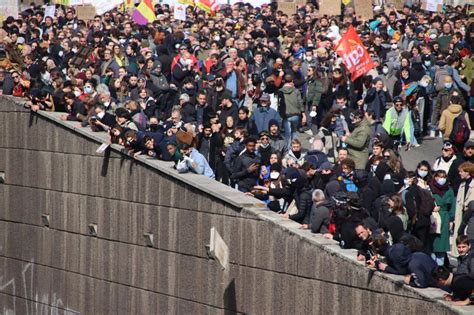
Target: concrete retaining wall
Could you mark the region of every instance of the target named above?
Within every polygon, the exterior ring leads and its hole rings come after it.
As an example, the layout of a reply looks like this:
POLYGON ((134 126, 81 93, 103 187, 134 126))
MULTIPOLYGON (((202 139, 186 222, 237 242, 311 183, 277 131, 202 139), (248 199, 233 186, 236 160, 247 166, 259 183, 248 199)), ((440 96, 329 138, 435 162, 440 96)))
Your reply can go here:
POLYGON ((436 289, 416 290, 400 284, 402 278, 378 273, 367 283, 369 271, 355 259, 355 251, 342 251, 334 242, 298 229, 298 225, 265 210, 262 203, 225 186, 198 175, 176 173, 169 163, 143 158, 134 159, 122 153, 119 145, 102 154, 94 152, 105 138, 103 134, 93 134, 71 122, 59 122, 57 113, 31 113, 10 98, 3 96, 0 100, 0 173, 5 172, 5 182, 0 188, 0 313, 35 314, 42 312, 96 314, 199 314, 203 313, 296 314, 380 314, 425 313, 436 314, 469 313, 473 308, 454 308, 441 301, 442 292, 436 289), (206 249, 211 227, 215 227, 228 245, 230 252, 229 270, 223 270, 218 262, 208 258, 206 249), (155 238, 153 248, 146 245, 144 233, 152 233, 155 238), (90 224, 97 225, 97 237, 90 234, 90 224))

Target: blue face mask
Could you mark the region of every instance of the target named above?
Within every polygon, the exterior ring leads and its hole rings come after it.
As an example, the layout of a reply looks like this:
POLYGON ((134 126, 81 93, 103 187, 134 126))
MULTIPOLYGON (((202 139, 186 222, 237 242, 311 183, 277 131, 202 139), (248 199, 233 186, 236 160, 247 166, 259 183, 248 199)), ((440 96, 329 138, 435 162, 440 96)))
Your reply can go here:
POLYGON ((437 181, 438 185, 442 186, 446 184, 447 179, 445 178, 438 178, 437 180, 436 178, 436 183, 437 181))
POLYGON ((84 88, 84 92, 88 94, 89 94, 93 93, 93 91, 92 87, 88 87, 88 86, 84 88))
POLYGON ((419 171, 417 171, 418 175, 422 178, 424 178, 428 175, 428 171, 417 170, 419 171))
POLYGON ((452 83, 445 83, 444 85, 446 89, 450 89, 452 87, 452 83))

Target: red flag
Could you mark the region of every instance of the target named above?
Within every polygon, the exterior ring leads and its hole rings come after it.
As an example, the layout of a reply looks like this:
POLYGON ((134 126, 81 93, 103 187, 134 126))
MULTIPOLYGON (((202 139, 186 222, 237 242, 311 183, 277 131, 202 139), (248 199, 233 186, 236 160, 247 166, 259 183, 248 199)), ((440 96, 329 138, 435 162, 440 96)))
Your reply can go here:
POLYGON ((356 31, 352 25, 351 25, 347 31, 343 36, 338 44, 335 49, 336 53, 343 59, 343 62, 352 75, 350 80, 355 81, 359 77, 367 72, 374 67, 374 65, 366 49, 363 45, 356 31))

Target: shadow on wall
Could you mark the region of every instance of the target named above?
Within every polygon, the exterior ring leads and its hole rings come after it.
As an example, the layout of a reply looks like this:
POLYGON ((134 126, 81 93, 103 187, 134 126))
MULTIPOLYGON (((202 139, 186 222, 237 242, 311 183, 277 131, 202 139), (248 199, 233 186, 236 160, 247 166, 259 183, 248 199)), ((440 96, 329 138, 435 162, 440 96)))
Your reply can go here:
POLYGON ((223 298, 224 306, 225 309, 224 314, 228 315, 237 313, 236 293, 235 284, 235 279, 232 279, 232 280, 227 287, 224 292, 223 298))

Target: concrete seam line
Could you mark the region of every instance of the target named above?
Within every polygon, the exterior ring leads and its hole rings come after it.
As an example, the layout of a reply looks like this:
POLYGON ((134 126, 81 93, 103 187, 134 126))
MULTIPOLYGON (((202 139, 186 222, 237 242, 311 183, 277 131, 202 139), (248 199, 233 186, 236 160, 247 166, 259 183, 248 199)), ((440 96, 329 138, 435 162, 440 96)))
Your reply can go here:
MULTIPOLYGON (((285 275, 298 278, 303 278, 307 280, 316 281, 326 283, 334 284, 376 293, 389 295, 418 300, 425 300, 432 301, 428 297, 421 295, 416 291, 414 291, 420 298, 387 292, 383 292, 368 288, 352 285, 348 283, 341 283, 324 279, 300 275, 289 272, 274 270, 262 267, 252 266, 246 264, 238 263, 234 261, 230 261, 229 263, 234 266, 238 267, 242 266, 247 268, 285 275)), ((126 242, 100 237, 95 237, 95 239, 134 246, 143 247, 153 250, 171 253, 178 255, 197 258, 197 259, 208 260, 208 256, 201 256, 178 252, 157 247, 150 248, 150 247, 143 245, 126 242)), ((83 234, 54 228, 49 228, 49 230, 67 234, 79 235, 83 237, 91 237, 87 234, 83 234)), ((0 220, 0 222, 5 222, 35 227, 39 229, 43 229, 43 226, 8 220, 0 220)), ((71 272, 101 280, 108 281, 108 280, 95 277, 85 274, 71 271, 71 272)), ((37 263, 36 264, 60 270, 66 271, 64 269, 37 263)), ((2 255, 0 257, 8 258, 23 261, 23 259, 2 255)), ((393 283, 393 279, 383 278, 389 281, 393 283)), ((384 274, 377 274, 380 276, 384 274)))
POLYGON ((81 313, 73 310, 71 310, 66 307, 55 306, 41 301, 42 300, 36 300, 29 298, 11 294, 5 291, 0 291, 0 295, 4 295, 15 298, 32 302, 46 306, 56 310, 61 310, 68 313, 80 314, 81 313))
MULTIPOLYGON (((15 260, 16 261, 32 263, 36 265, 64 272, 78 275, 93 279, 98 281, 102 281, 132 288, 149 292, 160 294, 177 298, 184 300, 190 301, 201 304, 212 306, 208 304, 170 294, 149 289, 142 288, 132 285, 120 282, 108 280, 103 278, 100 278, 79 272, 64 269, 22 259, 3 255, 0 255, 0 258, 15 260)), ((303 277, 305 280, 327 283, 343 287, 348 287, 361 290, 383 295, 387 295, 419 301, 436 303, 437 301, 432 299, 424 298, 420 298, 407 296, 384 292, 382 292, 360 287, 347 285, 346 284, 312 278, 303 277)), ((263 270, 268 272, 272 272, 267 270, 258 268, 254 268, 244 265, 237 265, 233 264, 238 267, 246 267, 252 269, 256 269, 263 270)), ((292 277, 299 278, 301 277, 296 275, 285 273, 282 274, 292 277)), ((214 305, 213 307, 223 309, 214 305)), ((279 272, 273 271, 273 272, 277 273, 279 272)), ((447 305, 441 304, 441 305, 445 306, 447 305)))
MULTIPOLYGON (((2 185, 6 187, 10 186, 15 187, 19 187, 23 188, 39 190, 48 191, 59 193, 64 193, 86 197, 91 198, 98 198, 102 199, 118 201, 126 203, 137 204, 149 206, 166 207, 174 209, 182 210, 187 211, 194 212, 194 210, 187 209, 172 205, 164 205, 149 203, 133 200, 133 201, 115 198, 110 197, 86 195, 86 194, 75 192, 70 192, 61 190, 42 188, 41 187, 29 186, 20 185, 16 184, 7 183, 2 185)), ((238 217, 238 215, 233 216, 228 214, 218 213, 200 210, 200 212, 209 214, 220 215, 227 217, 238 217)), ((261 221, 261 219, 249 217, 245 217, 250 220, 261 221)), ((233 210, 238 213, 240 211, 233 210)))

